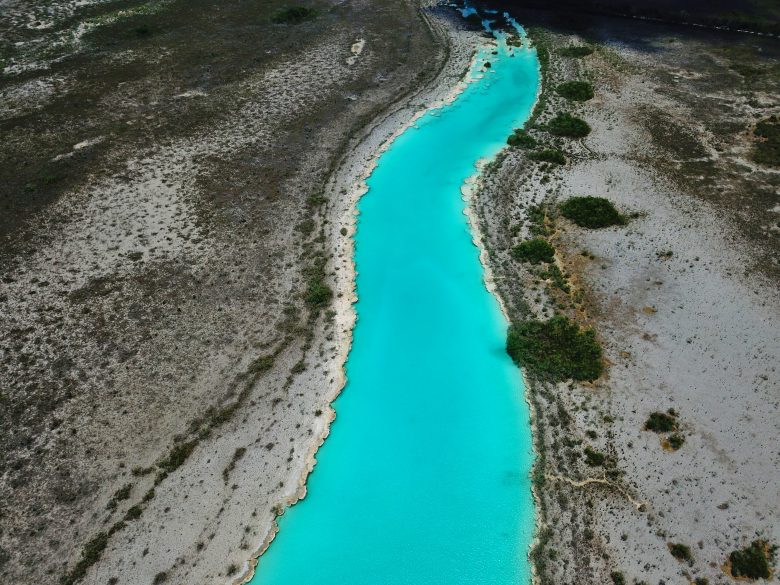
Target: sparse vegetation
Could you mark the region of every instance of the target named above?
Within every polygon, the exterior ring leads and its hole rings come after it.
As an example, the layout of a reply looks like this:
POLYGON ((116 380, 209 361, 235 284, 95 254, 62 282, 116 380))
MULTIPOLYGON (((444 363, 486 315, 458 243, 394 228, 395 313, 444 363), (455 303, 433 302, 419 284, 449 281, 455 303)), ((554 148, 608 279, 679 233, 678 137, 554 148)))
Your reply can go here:
POLYGON ((780 166, 780 115, 760 121, 756 126, 754 133, 759 140, 756 142, 753 153, 753 158, 756 162, 770 166, 780 166))
POLYGON ((583 120, 568 113, 560 113, 550 120, 545 127, 548 132, 554 135, 559 136, 575 138, 582 138, 588 135, 591 130, 590 126, 583 120))
POLYGON ((558 85, 556 88, 556 92, 560 95, 569 100, 581 102, 591 100, 594 96, 594 91, 592 86, 589 82, 581 81, 569 81, 558 85))
POLYGON ((624 225, 626 220, 617 210, 609 200, 601 197, 584 196, 570 198, 558 207, 562 215, 579 226, 592 229, 597 229, 617 225, 624 225))
POLYGON ((153 585, 159 585, 167 580, 167 573, 165 572, 160 572, 155 575, 153 582, 153 585))
POLYGON ((109 536, 104 532, 100 532, 91 540, 85 545, 82 551, 82 557, 73 569, 61 578, 61 585, 72 585, 82 580, 86 574, 87 570, 99 560, 108 543, 109 536))
POLYGON ((547 321, 529 320, 513 324, 509 328, 507 339, 507 352, 517 364, 525 368, 532 374, 549 380, 560 381, 568 379, 581 380, 594 380, 601 375, 603 367, 601 360, 602 351, 592 329, 582 330, 577 323, 571 321, 563 315, 556 315, 547 321))
POLYGON ((590 446, 586 446, 584 450, 585 460, 586 464, 592 467, 601 466, 605 463, 606 459, 606 455, 593 449, 590 446))
POLYGON ((669 414, 661 412, 652 412, 648 418, 644 426, 645 430, 661 433, 670 432, 676 430, 677 426, 677 421, 675 417, 669 414))
POLYGON ((691 550, 689 546, 679 543, 669 543, 668 546, 670 553, 678 560, 682 562, 687 562, 692 564, 693 558, 691 550))
POLYGON ((192 441, 181 443, 173 447, 166 458, 161 461, 158 465, 159 468, 168 473, 172 472, 179 468, 183 464, 193 451, 197 445, 197 441, 192 441))
POLYGON ((310 8, 302 6, 292 6, 279 9, 271 16, 271 21, 276 24, 298 24, 304 21, 312 18, 316 15, 316 11, 310 8))
POLYGON ((535 238, 523 242, 515 247, 512 251, 512 256, 518 261, 536 264, 543 262, 553 262, 555 250, 551 244, 542 238, 535 238))
POLYGON ((738 578, 742 577, 750 579, 769 579, 772 573, 772 566, 774 562, 777 546, 770 546, 766 541, 760 540, 755 540, 749 546, 742 549, 733 551, 729 556, 731 575, 738 578))
POLYGON ((541 162, 548 162, 560 165, 566 164, 566 157, 560 150, 552 148, 549 148, 531 152, 528 153, 528 158, 541 162))
POLYGON ((533 148, 538 143, 535 139, 523 129, 515 129, 513 133, 508 137, 507 142, 508 145, 513 147, 528 148, 533 148))
POLYGON ((581 58, 592 54, 595 50, 591 47, 586 45, 580 45, 578 46, 574 46, 566 47, 559 49, 558 53, 563 56, 568 57, 577 58, 581 58))

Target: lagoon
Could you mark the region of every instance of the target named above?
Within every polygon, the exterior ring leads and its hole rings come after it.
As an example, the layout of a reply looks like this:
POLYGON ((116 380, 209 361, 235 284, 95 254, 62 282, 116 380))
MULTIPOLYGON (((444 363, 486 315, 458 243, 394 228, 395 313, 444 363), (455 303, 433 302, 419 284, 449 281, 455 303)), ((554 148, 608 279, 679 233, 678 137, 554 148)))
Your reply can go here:
POLYGON ((533 48, 508 47, 500 31, 494 44, 480 48, 471 72, 472 81, 452 103, 427 113, 398 137, 381 156, 360 202, 355 247, 358 319, 346 368, 349 383, 334 404, 337 415, 328 438, 317 454, 318 465, 308 479, 308 495, 279 518, 280 532, 259 562, 251 585, 350 585, 507 584, 530 583, 529 550, 535 523, 530 477, 533 455, 529 416, 521 375, 504 351, 507 323, 496 298, 485 288, 483 270, 464 210, 461 187, 477 170, 478 161, 493 158, 505 145, 506 137, 529 117, 539 87, 539 65, 533 48))

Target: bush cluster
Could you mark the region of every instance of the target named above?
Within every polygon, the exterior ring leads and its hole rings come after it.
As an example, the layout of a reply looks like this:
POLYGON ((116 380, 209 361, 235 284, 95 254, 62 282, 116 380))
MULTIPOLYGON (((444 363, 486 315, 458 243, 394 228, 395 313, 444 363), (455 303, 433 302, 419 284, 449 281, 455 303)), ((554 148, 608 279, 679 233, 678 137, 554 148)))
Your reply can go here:
POLYGON ((690 547, 686 545, 679 543, 670 543, 668 546, 671 554, 678 560, 680 561, 692 563, 693 562, 693 558, 690 547))
POLYGON ((560 150, 552 148, 548 148, 527 153, 529 158, 536 161, 552 163, 562 165, 566 163, 566 157, 560 150))
POLYGON ((594 380, 602 374, 602 350, 592 329, 581 330, 578 324, 561 315, 556 315, 547 321, 529 320, 511 324, 507 337, 507 351, 515 363, 527 369, 528 373, 553 381, 562 381, 567 379, 582 380, 594 380))
POLYGON ((579 226, 592 229, 597 229, 617 225, 624 225, 626 221, 610 201, 601 197, 584 196, 571 198, 559 205, 559 209, 562 215, 579 226))
POLYGON ((771 572, 771 565, 776 547, 769 547, 765 541, 757 540, 752 542, 750 546, 742 549, 733 551, 730 555, 731 572, 733 577, 745 577, 751 579, 769 579, 771 572))
POLYGON ((676 418, 667 413, 659 412, 652 412, 648 418, 643 429, 659 433, 664 433, 676 430, 677 426, 677 422, 676 418))
POLYGON ((545 125, 547 131, 554 135, 575 138, 582 138, 588 135, 591 130, 590 126, 583 120, 568 113, 559 113, 545 125))
POLYGON ((553 261, 555 251, 552 245, 543 238, 535 238, 523 242, 512 249, 512 256, 519 261, 537 264, 544 262, 548 263, 553 261))
POLYGON ((507 138, 507 144, 513 147, 528 148, 533 148, 537 143, 535 139, 523 129, 515 129, 511 135, 507 138))
POLYGON ((594 91, 592 86, 589 82, 581 81, 568 81, 557 86, 556 91, 558 94, 569 100, 582 102, 590 100, 594 97, 594 91))

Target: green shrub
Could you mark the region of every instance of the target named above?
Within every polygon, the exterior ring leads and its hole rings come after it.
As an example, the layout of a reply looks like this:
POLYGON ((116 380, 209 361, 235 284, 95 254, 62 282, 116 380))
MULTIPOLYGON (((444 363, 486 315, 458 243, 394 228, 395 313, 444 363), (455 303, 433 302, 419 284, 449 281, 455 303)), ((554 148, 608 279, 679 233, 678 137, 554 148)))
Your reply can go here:
POLYGON ((584 196, 586 197, 575 197, 571 198, 559 205, 559 209, 562 215, 579 226, 587 228, 595 229, 607 227, 615 225, 625 225, 625 219, 617 210, 609 200, 600 197, 584 196))
POLYGON ((319 309, 325 307, 331 302, 333 295, 332 289, 321 281, 314 281, 309 284, 304 298, 305 302, 315 309, 319 309))
POLYGON ((660 412, 652 412, 648 418, 643 429, 659 433, 671 432, 677 428, 677 422, 675 418, 666 413, 660 412))
POLYGON ((507 138, 507 144, 513 147, 528 148, 533 148, 537 142, 533 137, 524 130, 520 129, 515 129, 513 133, 507 138))
POLYGON ((675 451, 681 448, 685 441, 684 436, 677 434, 672 434, 668 439, 668 444, 671 449, 675 451))
POLYGON ((578 46, 572 46, 559 49, 559 54, 563 56, 568 57, 579 58, 587 56, 593 53, 594 49, 592 47, 585 45, 578 46))
POLYGON ((63 576, 60 580, 62 585, 72 585, 82 580, 86 574, 87 570, 99 560, 108 543, 109 537, 105 532, 100 532, 91 540, 86 544, 82 550, 82 557, 70 573, 63 576))
POLYGON ((709 585, 709 581, 707 578, 703 577, 699 577, 695 579, 694 584, 695 585, 709 585))
POLYGON ((597 451, 596 451, 589 446, 586 446, 584 450, 585 460, 586 464, 593 467, 602 466, 606 460, 606 455, 597 451))
POLYGON ((583 120, 568 113, 560 113, 550 120, 546 126, 546 130, 552 134, 558 136, 577 138, 581 138, 587 136, 591 130, 590 126, 583 120))
POLYGON ((271 21, 276 24, 297 24, 312 18, 316 15, 316 11, 310 8, 301 6, 293 6, 291 7, 281 8, 274 13, 271 18, 271 21))
POLYGON ((679 543, 669 543, 668 546, 671 554, 678 560, 684 562, 693 563, 693 558, 690 547, 686 545, 679 543))
POLYGON ((553 262, 555 250, 552 245, 543 238, 535 238, 533 239, 524 241, 512 250, 512 255, 517 261, 528 262, 534 264, 538 264, 542 262, 553 262))
POLYGON ((168 473, 172 472, 180 467, 194 450, 197 444, 196 440, 179 444, 173 447, 168 456, 159 463, 158 467, 168 473))
POLYGON ((755 134, 760 140, 755 145, 753 153, 753 159, 759 163, 771 166, 780 166, 780 115, 760 121, 756 126, 755 134))
POLYGON ((510 325, 507 337, 507 351, 515 363, 527 369, 531 374, 554 381, 560 381, 568 379, 581 380, 594 380, 602 374, 602 351, 592 329, 581 330, 578 324, 561 315, 556 315, 547 321, 529 320, 510 325))
POLYGON ((615 584, 613 585, 625 585, 625 580, 624 576, 621 572, 615 571, 610 574, 613 583, 615 584))
POLYGON ((769 547, 767 542, 761 540, 757 540, 752 542, 750 546, 740 550, 736 550, 730 553, 731 574, 735 577, 745 577, 751 579, 769 579, 771 572, 771 564, 773 561, 776 547, 769 547))
POLYGON ((566 163, 566 156, 558 149, 549 148, 541 150, 529 152, 527 156, 534 161, 547 162, 562 165, 566 163))
POLYGON ((582 102, 590 100, 594 97, 594 91, 592 86, 589 82, 581 81, 568 81, 557 86, 556 91, 558 94, 569 100, 582 102))
POLYGON ((167 580, 167 573, 165 572, 160 572, 155 575, 155 576, 153 580, 153 585, 159 585, 167 580))

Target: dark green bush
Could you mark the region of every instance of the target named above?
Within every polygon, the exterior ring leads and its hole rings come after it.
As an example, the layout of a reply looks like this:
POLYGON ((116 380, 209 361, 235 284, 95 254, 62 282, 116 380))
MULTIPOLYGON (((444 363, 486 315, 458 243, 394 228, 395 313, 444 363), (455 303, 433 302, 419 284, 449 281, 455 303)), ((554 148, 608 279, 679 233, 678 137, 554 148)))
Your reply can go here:
POLYGON ((625 585, 625 580, 624 576, 621 572, 615 571, 610 574, 613 583, 615 584, 613 585, 625 585))
POLYGON ((606 460, 606 455, 597 451, 596 451, 589 446, 586 446, 584 450, 585 460, 586 464, 593 467, 602 466, 606 460))
POLYGON ((158 465, 158 467, 168 473, 172 472, 180 467, 194 450, 197 444, 196 440, 179 444, 173 447, 166 458, 161 461, 158 465))
POLYGON ((507 138, 507 144, 513 147, 528 148, 533 148, 537 142, 533 137, 524 130, 520 129, 515 129, 513 133, 507 138))
POLYGON ((581 102, 591 100, 594 96, 594 91, 592 86, 589 82, 581 81, 568 81, 557 86, 556 91, 558 94, 569 100, 581 102))
POLYGON ((671 449, 675 451, 681 448, 685 441, 684 436, 677 434, 672 434, 668 439, 668 444, 671 449))
POLYGON ((543 238, 536 238, 524 241, 512 250, 512 255, 517 261, 528 262, 534 264, 538 264, 542 262, 552 262, 554 258, 554 249, 552 245, 543 238))
POLYGON ((675 418, 666 413, 660 412, 652 412, 648 418, 643 429, 659 433, 671 432, 677 428, 677 422, 675 418))
POLYGON ((159 585, 167 580, 167 573, 165 572, 160 572, 155 575, 153 582, 153 585, 159 585))
POLYGON ((276 24, 297 24, 314 17, 316 15, 316 11, 310 8, 301 6, 293 6, 291 7, 281 8, 274 13, 271 18, 272 22, 276 24))
POLYGON ((585 197, 573 197, 559 205, 559 209, 562 215, 579 226, 594 229, 625 224, 625 218, 621 215, 610 201, 604 198, 598 197, 587 196, 585 197))
POLYGON ((554 381, 560 381, 568 379, 581 380, 594 380, 602 374, 602 351, 592 329, 581 330, 578 324, 561 315, 556 315, 547 321, 529 320, 513 324, 509 328, 507 339, 507 351, 515 363, 525 368, 531 374, 554 381))
POLYGON ((63 576, 60 580, 62 585, 72 585, 82 580, 86 574, 87 570, 99 560, 108 543, 109 537, 105 532, 100 532, 91 540, 86 544, 82 550, 82 557, 70 573, 63 576))
POLYGON ((731 572, 733 577, 745 577, 751 579, 769 579, 771 572, 771 565, 776 547, 769 547, 765 541, 757 540, 752 542, 750 546, 742 549, 733 551, 730 555, 731 572))
POLYGON ((547 162, 562 165, 566 163, 566 156, 558 149, 549 148, 541 150, 529 152, 527 156, 534 161, 547 162))
POLYGON ((585 45, 578 46, 572 46, 559 49, 559 54, 566 57, 570 57, 579 58, 587 56, 593 53, 595 51, 592 47, 585 45))
POLYGON ((670 543, 668 546, 671 554, 678 560, 680 561, 692 563, 693 562, 693 558, 690 547, 686 545, 679 543, 670 543))
POLYGON ((330 303, 333 296, 333 292, 332 289, 321 281, 314 281, 309 284, 304 298, 307 304, 308 304, 317 310, 326 306, 330 303))
POLYGON ((557 115, 547 123, 546 130, 552 134, 558 136, 577 138, 581 138, 587 136, 591 130, 590 126, 583 120, 568 113, 562 113, 557 115))
POLYGON ((756 127, 755 132, 756 137, 761 139, 755 145, 753 153, 753 159, 759 163, 771 166, 780 166, 780 116, 776 116, 759 122, 756 127))

